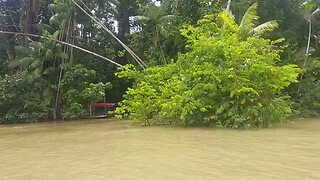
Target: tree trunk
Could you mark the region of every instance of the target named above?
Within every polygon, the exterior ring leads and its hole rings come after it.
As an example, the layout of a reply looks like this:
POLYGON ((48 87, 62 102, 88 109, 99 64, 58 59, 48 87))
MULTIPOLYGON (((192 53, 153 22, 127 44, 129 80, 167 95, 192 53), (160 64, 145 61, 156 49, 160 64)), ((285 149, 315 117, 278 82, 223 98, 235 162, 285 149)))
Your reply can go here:
MULTIPOLYGON (((36 29, 36 25, 38 22, 40 15, 40 1, 38 0, 22 0, 22 14, 23 12, 21 23, 21 31, 24 33, 32 34, 34 33, 36 29)), ((23 39, 24 44, 26 45, 28 42, 26 35, 23 39)))
MULTIPOLYGON (((74 11, 73 14, 71 18, 70 17, 70 21, 69 30, 68 28, 69 33, 68 33, 69 35, 68 40, 67 42, 71 44, 74 44, 75 42, 75 24, 74 11)), ((68 50, 69 62, 70 67, 72 67, 74 63, 74 49, 73 47, 69 47, 68 50)))
POLYGON ((23 33, 34 33, 35 31, 35 25, 37 24, 40 11, 40 4, 39 0, 23 0, 22 6, 24 15, 21 23, 21 28, 23 33))
POLYGON ((130 30, 129 17, 127 12, 123 12, 123 14, 121 20, 119 22, 119 38, 123 41, 127 40, 126 39, 126 34, 130 33, 130 30))
MULTIPOLYGON (((118 6, 118 17, 117 19, 119 23, 118 26, 118 36, 121 41, 125 43, 127 43, 126 35, 130 33, 130 23, 129 16, 130 18, 129 11, 129 2, 126 0, 122 0, 118 6)), ((128 61, 127 57, 117 57, 117 62, 123 65, 128 63, 128 61)), ((118 46, 116 49, 117 53, 118 52, 123 50, 123 47, 119 45, 118 46)))

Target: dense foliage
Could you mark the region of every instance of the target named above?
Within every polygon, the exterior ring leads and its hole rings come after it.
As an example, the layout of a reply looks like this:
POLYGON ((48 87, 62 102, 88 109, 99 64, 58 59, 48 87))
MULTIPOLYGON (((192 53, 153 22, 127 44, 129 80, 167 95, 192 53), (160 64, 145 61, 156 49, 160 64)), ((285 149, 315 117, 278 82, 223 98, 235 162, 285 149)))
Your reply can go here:
POLYGON ((43 99, 43 94, 41 94, 42 83, 37 80, 34 76, 23 73, 19 73, 11 76, 6 75, 0 78, 0 110, 1 108, 0 117, 0 122, 32 122, 41 119, 45 118, 48 109, 48 105, 43 99))
POLYGON ((89 114, 88 110, 86 106, 90 103, 100 101, 104 98, 105 94, 105 90, 111 88, 111 83, 89 83, 95 81, 92 79, 96 76, 96 72, 93 70, 88 70, 80 65, 77 65, 70 71, 66 74, 62 84, 63 89, 66 89, 63 98, 62 118, 67 119, 83 118, 88 116, 89 114))
POLYGON ((73 119, 88 117, 88 103, 97 101, 120 102, 118 112, 121 116, 132 118, 135 122, 150 124, 177 123, 183 125, 211 125, 236 128, 245 127, 265 127, 288 116, 293 112, 297 115, 320 115, 319 38, 320 0, 243 0, 239 1, 227 0, 104 0, 83 1, 79 0, 0 0, 0 123, 30 122, 40 120, 73 119), (127 65, 131 70, 118 71, 118 65, 127 65), (75 45, 86 49, 77 48, 69 45, 75 45), (112 65, 109 60, 116 61, 112 65), (93 16, 88 16, 84 11, 93 16))
MULTIPOLYGON (((199 25, 195 27, 191 26, 181 32, 188 38, 188 52, 179 55, 177 63, 151 68, 141 72, 129 72, 119 73, 119 76, 124 77, 134 78, 135 82, 134 88, 128 90, 126 97, 118 111, 121 114, 138 123, 153 124, 172 122, 183 125, 212 125, 222 127, 240 128, 253 127, 265 127, 290 115, 292 111, 290 104, 289 97, 281 92, 292 83, 297 81, 298 69, 295 65, 278 66, 277 64, 280 60, 279 54, 281 50, 272 50, 275 42, 258 37, 249 37, 243 40, 236 24, 213 23, 220 21, 208 17, 199 21, 199 25)), ((221 17, 227 14, 222 12, 221 17)))

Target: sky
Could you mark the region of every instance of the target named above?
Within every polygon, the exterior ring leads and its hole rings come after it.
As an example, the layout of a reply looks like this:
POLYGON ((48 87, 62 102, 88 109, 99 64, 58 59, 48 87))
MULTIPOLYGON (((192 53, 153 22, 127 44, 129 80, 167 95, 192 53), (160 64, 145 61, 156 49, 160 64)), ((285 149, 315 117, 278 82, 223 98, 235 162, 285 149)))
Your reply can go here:
POLYGON ((160 2, 155 0, 151 0, 155 3, 156 6, 160 6, 160 2))

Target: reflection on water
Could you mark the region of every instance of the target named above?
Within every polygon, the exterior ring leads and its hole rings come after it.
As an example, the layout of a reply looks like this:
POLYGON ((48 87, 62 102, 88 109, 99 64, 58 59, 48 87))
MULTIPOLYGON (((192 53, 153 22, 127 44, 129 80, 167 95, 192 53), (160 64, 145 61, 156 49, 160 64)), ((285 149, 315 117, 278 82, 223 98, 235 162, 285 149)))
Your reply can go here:
POLYGON ((299 120, 281 127, 261 130, 230 130, 198 128, 185 128, 165 127, 137 128, 129 127, 129 121, 90 121, 55 123, 47 123, 27 125, 0 126, 0 175, 1 179, 86 179, 94 180, 99 179, 181 179, 185 180, 206 179, 302 179, 307 180, 320 179, 320 120, 311 119, 307 120, 299 120))

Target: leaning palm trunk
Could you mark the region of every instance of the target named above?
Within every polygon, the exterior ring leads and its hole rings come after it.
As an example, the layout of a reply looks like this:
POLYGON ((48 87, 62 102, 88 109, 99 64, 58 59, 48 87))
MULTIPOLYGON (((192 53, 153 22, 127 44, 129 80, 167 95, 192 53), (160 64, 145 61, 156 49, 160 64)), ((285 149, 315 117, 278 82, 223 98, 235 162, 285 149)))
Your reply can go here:
POLYGON ((228 0, 227 5, 227 9, 226 7, 227 12, 230 12, 230 9, 232 0, 228 0))
MULTIPOLYGON (((314 16, 318 14, 319 14, 320 10, 319 6, 316 10, 311 13, 308 19, 309 23, 309 27, 308 38, 307 47, 306 51, 305 58, 303 65, 303 68, 305 68, 307 64, 308 56, 309 58, 310 46, 311 42, 312 30, 312 21, 314 16)), ((302 74, 300 78, 300 83, 303 80, 304 76, 304 74, 302 74)), ((298 89, 298 93, 300 93, 301 89, 301 84, 298 89)))
MULTIPOLYGON (((305 59, 302 67, 305 68, 307 64, 307 60, 309 56, 310 46, 311 42, 312 30, 312 16, 310 16, 309 19, 309 32, 307 45, 305 57, 304 59, 305 59)), ((302 74, 300 78, 300 83, 303 80, 304 76, 304 74, 302 74)), ((301 88, 301 83, 298 89, 298 93, 300 93, 302 86, 301 88)))
MULTIPOLYGON (((306 52, 306 57, 310 56, 309 55, 310 47, 311 40, 312 30, 312 19, 310 15, 309 22, 309 31, 308 40, 306 52)), ((306 66, 307 58, 306 58, 304 62, 303 67, 305 67, 306 66)))

